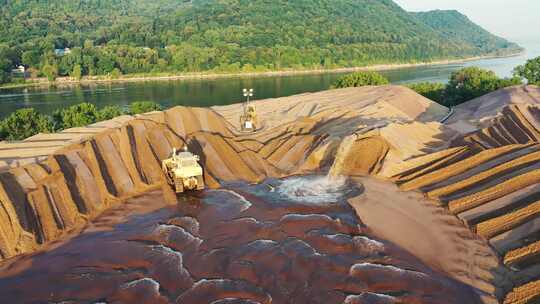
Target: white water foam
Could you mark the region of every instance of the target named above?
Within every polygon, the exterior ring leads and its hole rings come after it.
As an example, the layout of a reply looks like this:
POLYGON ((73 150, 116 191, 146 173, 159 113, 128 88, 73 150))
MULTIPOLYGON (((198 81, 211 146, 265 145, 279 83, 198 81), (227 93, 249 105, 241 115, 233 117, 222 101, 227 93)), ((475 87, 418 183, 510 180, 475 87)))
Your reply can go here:
POLYGON ((175 225, 167 224, 158 224, 152 233, 161 239, 163 242, 167 242, 174 241, 175 237, 177 239, 181 237, 184 241, 192 246, 198 247, 203 241, 203 240, 195 236, 185 229, 181 227, 175 225))
POLYGON ((380 303, 386 303, 390 304, 391 303, 395 303, 396 299, 395 297, 384 294, 370 292, 366 292, 360 295, 351 295, 347 296, 347 297, 343 303, 345 304, 354 303, 358 300, 365 296, 370 296, 379 300, 385 301, 380 303))
POLYGON ((285 222, 289 221, 296 222, 306 220, 318 220, 328 222, 338 222, 331 217, 325 214, 304 214, 290 213, 292 214, 287 214, 283 216, 280 220, 280 222, 285 222))
POLYGON ((307 176, 303 177, 294 177, 283 180, 281 184, 278 186, 277 191, 279 194, 292 201, 314 204, 334 203, 339 201, 340 197, 342 197, 346 186, 346 178, 343 177, 331 178, 327 176, 307 176))
POLYGON ((243 246, 257 251, 261 251, 269 249, 279 245, 280 244, 275 241, 271 240, 255 240, 243 246))
POLYGON ((344 240, 348 241, 352 241, 352 236, 350 235, 338 233, 339 234, 323 234, 322 236, 330 240, 335 241, 340 241, 344 240))
POLYGON ((390 265, 386 265, 367 263, 361 263, 357 264, 351 265, 350 272, 351 275, 355 272, 368 269, 377 269, 389 271, 398 273, 403 274, 408 274, 418 276, 427 276, 424 273, 415 271, 407 270, 390 265))
POLYGON ((156 281, 151 278, 143 278, 137 280, 126 283, 120 287, 124 289, 125 289, 134 287, 140 284, 150 284, 155 292, 158 293, 159 293, 160 284, 156 281))
POLYGON ((385 248, 384 244, 383 243, 364 236, 356 236, 353 238, 353 242, 358 246, 363 246, 363 245, 371 249, 376 250, 384 250, 385 248))

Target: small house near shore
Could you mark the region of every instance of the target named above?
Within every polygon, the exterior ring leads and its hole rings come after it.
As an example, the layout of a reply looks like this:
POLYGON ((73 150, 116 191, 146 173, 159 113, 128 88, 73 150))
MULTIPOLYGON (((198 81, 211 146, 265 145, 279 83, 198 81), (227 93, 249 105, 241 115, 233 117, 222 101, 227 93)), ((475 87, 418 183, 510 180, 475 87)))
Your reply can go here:
POLYGON ((12 73, 15 74, 24 74, 26 72, 26 68, 22 65, 19 65, 16 69, 12 69, 12 73))
POLYGON ((71 49, 69 48, 65 48, 63 49, 55 49, 55 51, 54 51, 56 56, 61 57, 71 53, 71 49))
POLYGON ((27 76, 27 69, 22 65, 20 65, 16 68, 11 70, 11 76, 14 78, 26 78, 27 76))

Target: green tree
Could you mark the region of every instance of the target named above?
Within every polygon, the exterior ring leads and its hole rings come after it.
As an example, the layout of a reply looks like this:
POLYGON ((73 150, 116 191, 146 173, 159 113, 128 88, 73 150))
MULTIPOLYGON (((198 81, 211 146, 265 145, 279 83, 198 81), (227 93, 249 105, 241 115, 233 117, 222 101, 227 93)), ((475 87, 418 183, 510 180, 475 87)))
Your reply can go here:
POLYGON ((94 47, 94 43, 93 40, 88 39, 86 40, 85 40, 83 44, 83 48, 88 49, 90 49, 94 47))
POLYGON ((96 67, 98 70, 100 74, 105 74, 112 73, 115 63, 113 58, 111 54, 100 52, 97 57, 96 67))
POLYGON ((9 82, 11 79, 11 62, 8 60, 4 58, 0 58, 0 84, 3 83, 9 82))
POLYGON ((82 77, 82 70, 80 65, 75 65, 72 72, 71 73, 71 77, 76 78, 74 79, 80 80, 82 77))
POLYGON ((527 80, 528 84, 540 86, 540 57, 536 57, 536 58, 528 60, 526 64, 518 66, 514 70, 514 75, 527 80))
POLYGON ((362 72, 357 72, 343 76, 336 81, 333 86, 335 88, 358 87, 365 86, 370 86, 385 85, 390 83, 384 76, 376 72, 368 71, 362 72))
POLYGON ((97 114, 97 120, 100 121, 109 120, 111 119, 122 115, 125 114, 123 110, 118 106, 114 105, 110 106, 106 106, 99 110, 97 114))
POLYGON ((117 68, 114 68, 111 73, 111 77, 112 79, 116 79, 120 78, 121 74, 122 75, 121 71, 117 68))
POLYGON ((23 64, 27 66, 36 66, 39 64, 40 58, 39 51, 34 49, 32 50, 26 51, 22 53, 22 55, 21 59, 23 64))
POLYGON ((47 63, 42 67, 42 73, 46 76, 49 81, 54 81, 58 75, 58 68, 56 65, 52 65, 47 63))
POLYGON ((11 140, 21 140, 29 137, 41 132, 44 133, 52 132, 52 124, 50 118, 37 112, 34 108, 23 108, 12 113, 0 123, 2 132, 6 139, 11 140))
POLYGON ((14 53, 13 50, 6 45, 4 44, 0 44, 0 83, 10 82, 11 78, 11 70, 13 66, 14 53))
POLYGON ((66 129, 76 127, 85 126, 97 122, 98 113, 97 109, 94 104, 86 103, 79 103, 81 104, 74 105, 66 109, 54 111, 56 112, 53 115, 53 119, 55 123, 55 129, 66 129))
POLYGON ((410 88, 419 94, 429 99, 437 102, 443 104, 444 100, 445 85, 441 83, 421 82, 422 83, 417 83, 406 85, 410 88))
POLYGON ((476 67, 467 67, 455 72, 451 75, 450 80, 445 89, 445 105, 452 106, 468 101, 486 94, 493 91, 509 86, 520 84, 521 82, 520 78, 501 79, 492 71, 486 70, 476 67))
POLYGON ((159 104, 149 101, 140 101, 138 102, 134 102, 129 105, 129 114, 133 115, 138 114, 140 114, 154 111, 158 111, 162 109, 162 108, 159 104))

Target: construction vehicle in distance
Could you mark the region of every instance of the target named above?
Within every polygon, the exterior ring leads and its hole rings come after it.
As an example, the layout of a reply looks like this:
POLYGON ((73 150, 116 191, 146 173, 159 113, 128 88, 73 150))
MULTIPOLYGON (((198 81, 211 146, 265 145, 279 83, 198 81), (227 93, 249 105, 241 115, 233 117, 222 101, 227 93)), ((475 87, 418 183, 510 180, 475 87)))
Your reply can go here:
POLYGON ((198 164, 199 156, 195 155, 188 151, 187 146, 184 146, 184 150, 178 154, 174 147, 171 157, 162 161, 162 169, 169 184, 174 187, 176 193, 182 193, 189 190, 202 190, 205 188, 203 176, 203 168, 198 164))
POLYGON ((252 132, 256 131, 257 126, 257 115, 255 110, 255 106, 249 105, 245 107, 244 112, 240 117, 240 122, 242 131, 248 132, 252 132))
POLYGON ((243 92, 244 96, 247 97, 247 101, 244 104, 243 109, 243 113, 240 117, 240 124, 242 132, 253 132, 257 130, 257 116, 256 111, 254 106, 250 104, 250 99, 253 95, 253 89, 244 89, 243 92))

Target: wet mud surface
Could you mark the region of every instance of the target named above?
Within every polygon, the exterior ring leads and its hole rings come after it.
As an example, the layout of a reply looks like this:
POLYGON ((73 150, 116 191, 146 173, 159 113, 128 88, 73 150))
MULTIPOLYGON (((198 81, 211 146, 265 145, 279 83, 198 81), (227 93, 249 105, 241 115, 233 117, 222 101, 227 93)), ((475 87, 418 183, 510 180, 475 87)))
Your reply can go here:
POLYGON ((163 191, 154 191, 107 211, 80 235, 50 246, 47 250, 5 261, 0 267, 0 293, 3 303, 259 303, 478 303, 470 288, 434 271, 391 243, 373 237, 345 199, 362 193, 363 188, 344 182, 339 188, 318 177, 306 177, 286 181, 270 180, 258 185, 232 184, 223 188, 179 197, 176 205, 167 204, 163 191))

